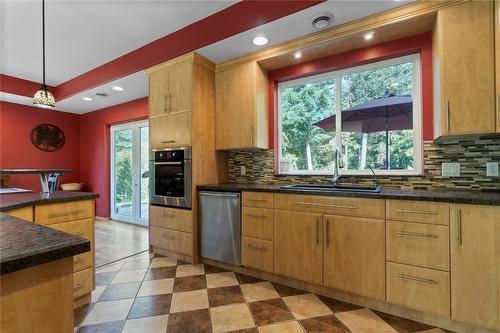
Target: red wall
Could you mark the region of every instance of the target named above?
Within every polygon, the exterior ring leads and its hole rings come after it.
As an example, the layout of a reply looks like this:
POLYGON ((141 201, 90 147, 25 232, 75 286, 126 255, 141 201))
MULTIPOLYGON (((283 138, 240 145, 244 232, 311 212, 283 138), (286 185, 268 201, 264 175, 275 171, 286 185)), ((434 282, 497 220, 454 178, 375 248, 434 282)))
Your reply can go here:
POLYGON ((96 216, 109 217, 110 211, 110 126, 115 124, 137 120, 146 119, 148 115, 148 97, 88 113, 81 116, 80 131, 80 175, 81 181, 87 184, 84 190, 99 193, 100 195, 96 202, 96 216))
POLYGON ((285 81, 302 77, 359 65, 414 53, 420 53, 422 80, 423 135, 424 140, 433 140, 433 88, 432 65, 432 37, 431 33, 425 33, 423 34, 383 43, 338 54, 276 70, 269 73, 269 99, 268 103, 269 113, 269 144, 270 148, 277 147, 278 143, 276 135, 277 131, 275 127, 277 114, 276 91, 278 82, 285 81))
MULTIPOLYGON (((62 177, 62 182, 78 182, 80 177, 80 116, 73 114, 51 110, 42 109, 23 105, 5 102, 0 102, 0 169, 23 168, 69 168, 74 170, 62 177), (44 152, 33 146, 30 140, 30 133, 33 128, 41 123, 47 123, 55 125, 61 129, 65 136, 65 144, 60 150, 53 152, 44 152)), ((17 175, 11 177, 11 186, 31 189, 41 191, 38 175, 17 175)))

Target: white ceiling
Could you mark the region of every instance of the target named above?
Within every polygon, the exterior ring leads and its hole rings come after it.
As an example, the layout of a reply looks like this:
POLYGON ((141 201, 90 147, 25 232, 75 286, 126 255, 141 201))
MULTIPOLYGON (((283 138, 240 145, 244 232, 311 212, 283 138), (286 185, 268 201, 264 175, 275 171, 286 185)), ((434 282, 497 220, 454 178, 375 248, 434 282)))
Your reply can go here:
MULTIPOLYGON (((235 3, 235 1, 217 1, 213 0, 197 1, 124 1, 104 0, 100 1, 46 0, 47 48, 47 72, 48 84, 57 85, 165 35, 235 3)), ((380 0, 331 0, 280 19, 236 35, 202 48, 197 51, 216 63, 263 48, 253 45, 252 40, 257 33, 265 33, 269 40, 267 47, 317 31, 311 25, 312 17, 319 13, 328 12, 334 15, 334 26, 405 4, 410 1, 380 0)), ((1 73, 36 81, 41 80, 40 1, 0 0, 1 9, 1 73)), ((58 110, 81 114, 146 96, 148 92, 148 81, 145 72, 139 72, 57 102, 55 106, 58 110), (114 85, 120 85, 126 89, 122 92, 115 92, 110 88, 114 85), (102 98, 94 95, 98 92, 109 93, 108 97, 102 98), (81 100, 85 95, 94 98, 92 102, 81 100)), ((31 99, 2 93, 0 99, 22 104, 31 105, 31 99)))

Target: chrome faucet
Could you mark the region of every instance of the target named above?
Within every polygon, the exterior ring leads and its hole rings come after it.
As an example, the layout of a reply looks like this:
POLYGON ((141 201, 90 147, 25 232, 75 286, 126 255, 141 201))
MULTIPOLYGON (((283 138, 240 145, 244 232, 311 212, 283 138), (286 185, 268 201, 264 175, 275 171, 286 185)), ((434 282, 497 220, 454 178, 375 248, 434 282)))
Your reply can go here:
POLYGON ((334 167, 333 178, 332 180, 334 185, 337 185, 342 177, 343 176, 339 174, 339 167, 343 169, 343 163, 341 155, 341 149, 335 146, 334 151, 334 167))

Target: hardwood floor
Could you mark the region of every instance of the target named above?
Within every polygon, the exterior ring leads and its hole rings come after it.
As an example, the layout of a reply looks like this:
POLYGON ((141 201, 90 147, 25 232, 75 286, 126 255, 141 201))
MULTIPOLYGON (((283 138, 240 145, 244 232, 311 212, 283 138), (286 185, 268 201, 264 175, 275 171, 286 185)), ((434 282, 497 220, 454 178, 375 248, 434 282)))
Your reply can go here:
POLYGON ((120 259, 148 250, 149 246, 148 233, 148 229, 144 227, 112 220, 103 221, 101 220, 96 220, 95 227, 95 265, 98 267, 120 259))

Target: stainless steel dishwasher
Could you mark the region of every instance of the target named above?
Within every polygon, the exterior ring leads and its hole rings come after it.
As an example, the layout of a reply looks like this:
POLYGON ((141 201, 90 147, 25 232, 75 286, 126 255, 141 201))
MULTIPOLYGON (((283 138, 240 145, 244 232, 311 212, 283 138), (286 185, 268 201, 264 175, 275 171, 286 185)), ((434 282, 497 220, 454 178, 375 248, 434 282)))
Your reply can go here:
POLYGON ((237 265, 241 265, 241 230, 240 193, 203 191, 199 193, 200 239, 201 256, 207 258, 223 262, 237 265))

